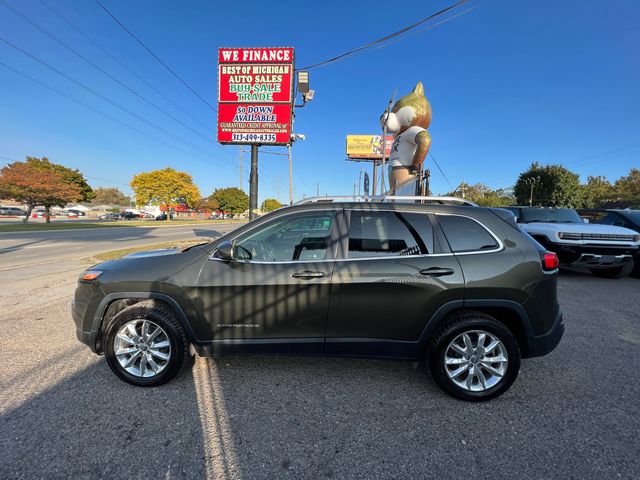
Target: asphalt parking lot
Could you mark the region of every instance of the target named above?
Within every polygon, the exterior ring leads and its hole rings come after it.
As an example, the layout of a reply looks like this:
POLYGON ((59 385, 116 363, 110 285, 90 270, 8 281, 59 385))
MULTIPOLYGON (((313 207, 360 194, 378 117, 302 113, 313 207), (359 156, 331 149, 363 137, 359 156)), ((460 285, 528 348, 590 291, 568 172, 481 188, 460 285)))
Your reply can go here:
POLYGON ((559 284, 561 304, 565 314, 566 334, 558 349, 547 357, 524 361, 518 380, 506 395, 485 404, 462 403, 445 395, 413 363, 343 358, 233 357, 216 360, 197 359, 169 384, 160 388, 140 389, 121 382, 110 372, 105 362, 76 341, 68 307, 78 273, 87 265, 78 262, 41 269, 0 271, 0 477, 5 478, 302 478, 603 478, 639 478, 640 384, 640 279, 605 280, 574 272, 562 272, 559 284))

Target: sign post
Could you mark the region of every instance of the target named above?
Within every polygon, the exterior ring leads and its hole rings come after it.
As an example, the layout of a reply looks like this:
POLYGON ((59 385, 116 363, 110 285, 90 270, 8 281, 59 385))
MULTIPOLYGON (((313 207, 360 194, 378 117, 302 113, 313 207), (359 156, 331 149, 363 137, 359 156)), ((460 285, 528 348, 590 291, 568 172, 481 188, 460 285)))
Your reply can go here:
POLYGON ((293 96, 294 48, 220 48, 218 54, 218 105, 217 136, 220 144, 251 145, 250 199, 249 216, 250 220, 254 219, 258 201, 258 145, 289 145, 291 141, 291 133, 293 96))

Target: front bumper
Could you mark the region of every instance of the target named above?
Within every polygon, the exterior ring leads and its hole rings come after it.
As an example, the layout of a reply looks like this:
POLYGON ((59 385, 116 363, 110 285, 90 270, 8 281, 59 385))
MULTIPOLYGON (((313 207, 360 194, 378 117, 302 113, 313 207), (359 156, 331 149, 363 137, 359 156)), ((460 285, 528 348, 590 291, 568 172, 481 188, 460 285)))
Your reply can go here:
POLYGON ((531 336, 529 339, 529 348, 528 357, 538 357, 546 355, 555 349, 558 345, 565 331, 562 312, 559 311, 551 328, 546 334, 537 336, 531 336))
POLYGON ((541 242, 545 248, 557 254, 561 265, 576 267, 593 268, 609 268, 625 264, 632 261, 634 256, 638 254, 639 250, 634 246, 598 245, 572 244, 568 244, 552 242, 548 241, 541 242))

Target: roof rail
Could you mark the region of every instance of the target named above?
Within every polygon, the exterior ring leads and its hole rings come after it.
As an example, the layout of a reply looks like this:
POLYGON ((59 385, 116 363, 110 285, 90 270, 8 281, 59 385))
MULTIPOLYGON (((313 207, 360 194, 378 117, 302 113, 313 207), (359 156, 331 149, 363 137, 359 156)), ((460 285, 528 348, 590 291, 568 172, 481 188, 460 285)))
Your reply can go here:
POLYGON ((448 205, 478 206, 477 204, 469 200, 457 197, 443 196, 395 196, 391 195, 367 196, 355 195, 357 196, 328 196, 312 197, 306 198, 295 203, 295 205, 299 205, 313 203, 356 202, 370 202, 393 203, 424 203, 448 205))

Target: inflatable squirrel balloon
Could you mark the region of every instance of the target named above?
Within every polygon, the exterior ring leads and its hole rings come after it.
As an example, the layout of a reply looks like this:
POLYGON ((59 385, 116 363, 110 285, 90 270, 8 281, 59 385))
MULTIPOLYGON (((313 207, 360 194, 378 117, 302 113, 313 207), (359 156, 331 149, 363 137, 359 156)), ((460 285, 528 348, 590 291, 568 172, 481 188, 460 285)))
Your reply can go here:
POLYGON ((387 116, 386 111, 381 118, 381 123, 384 128, 386 122, 387 131, 392 134, 394 138, 389 159, 389 179, 391 192, 414 178, 415 174, 420 171, 429 149, 431 142, 430 136, 426 129, 430 126, 431 118, 431 107, 424 93, 422 82, 418 82, 413 91, 397 101, 387 116))

